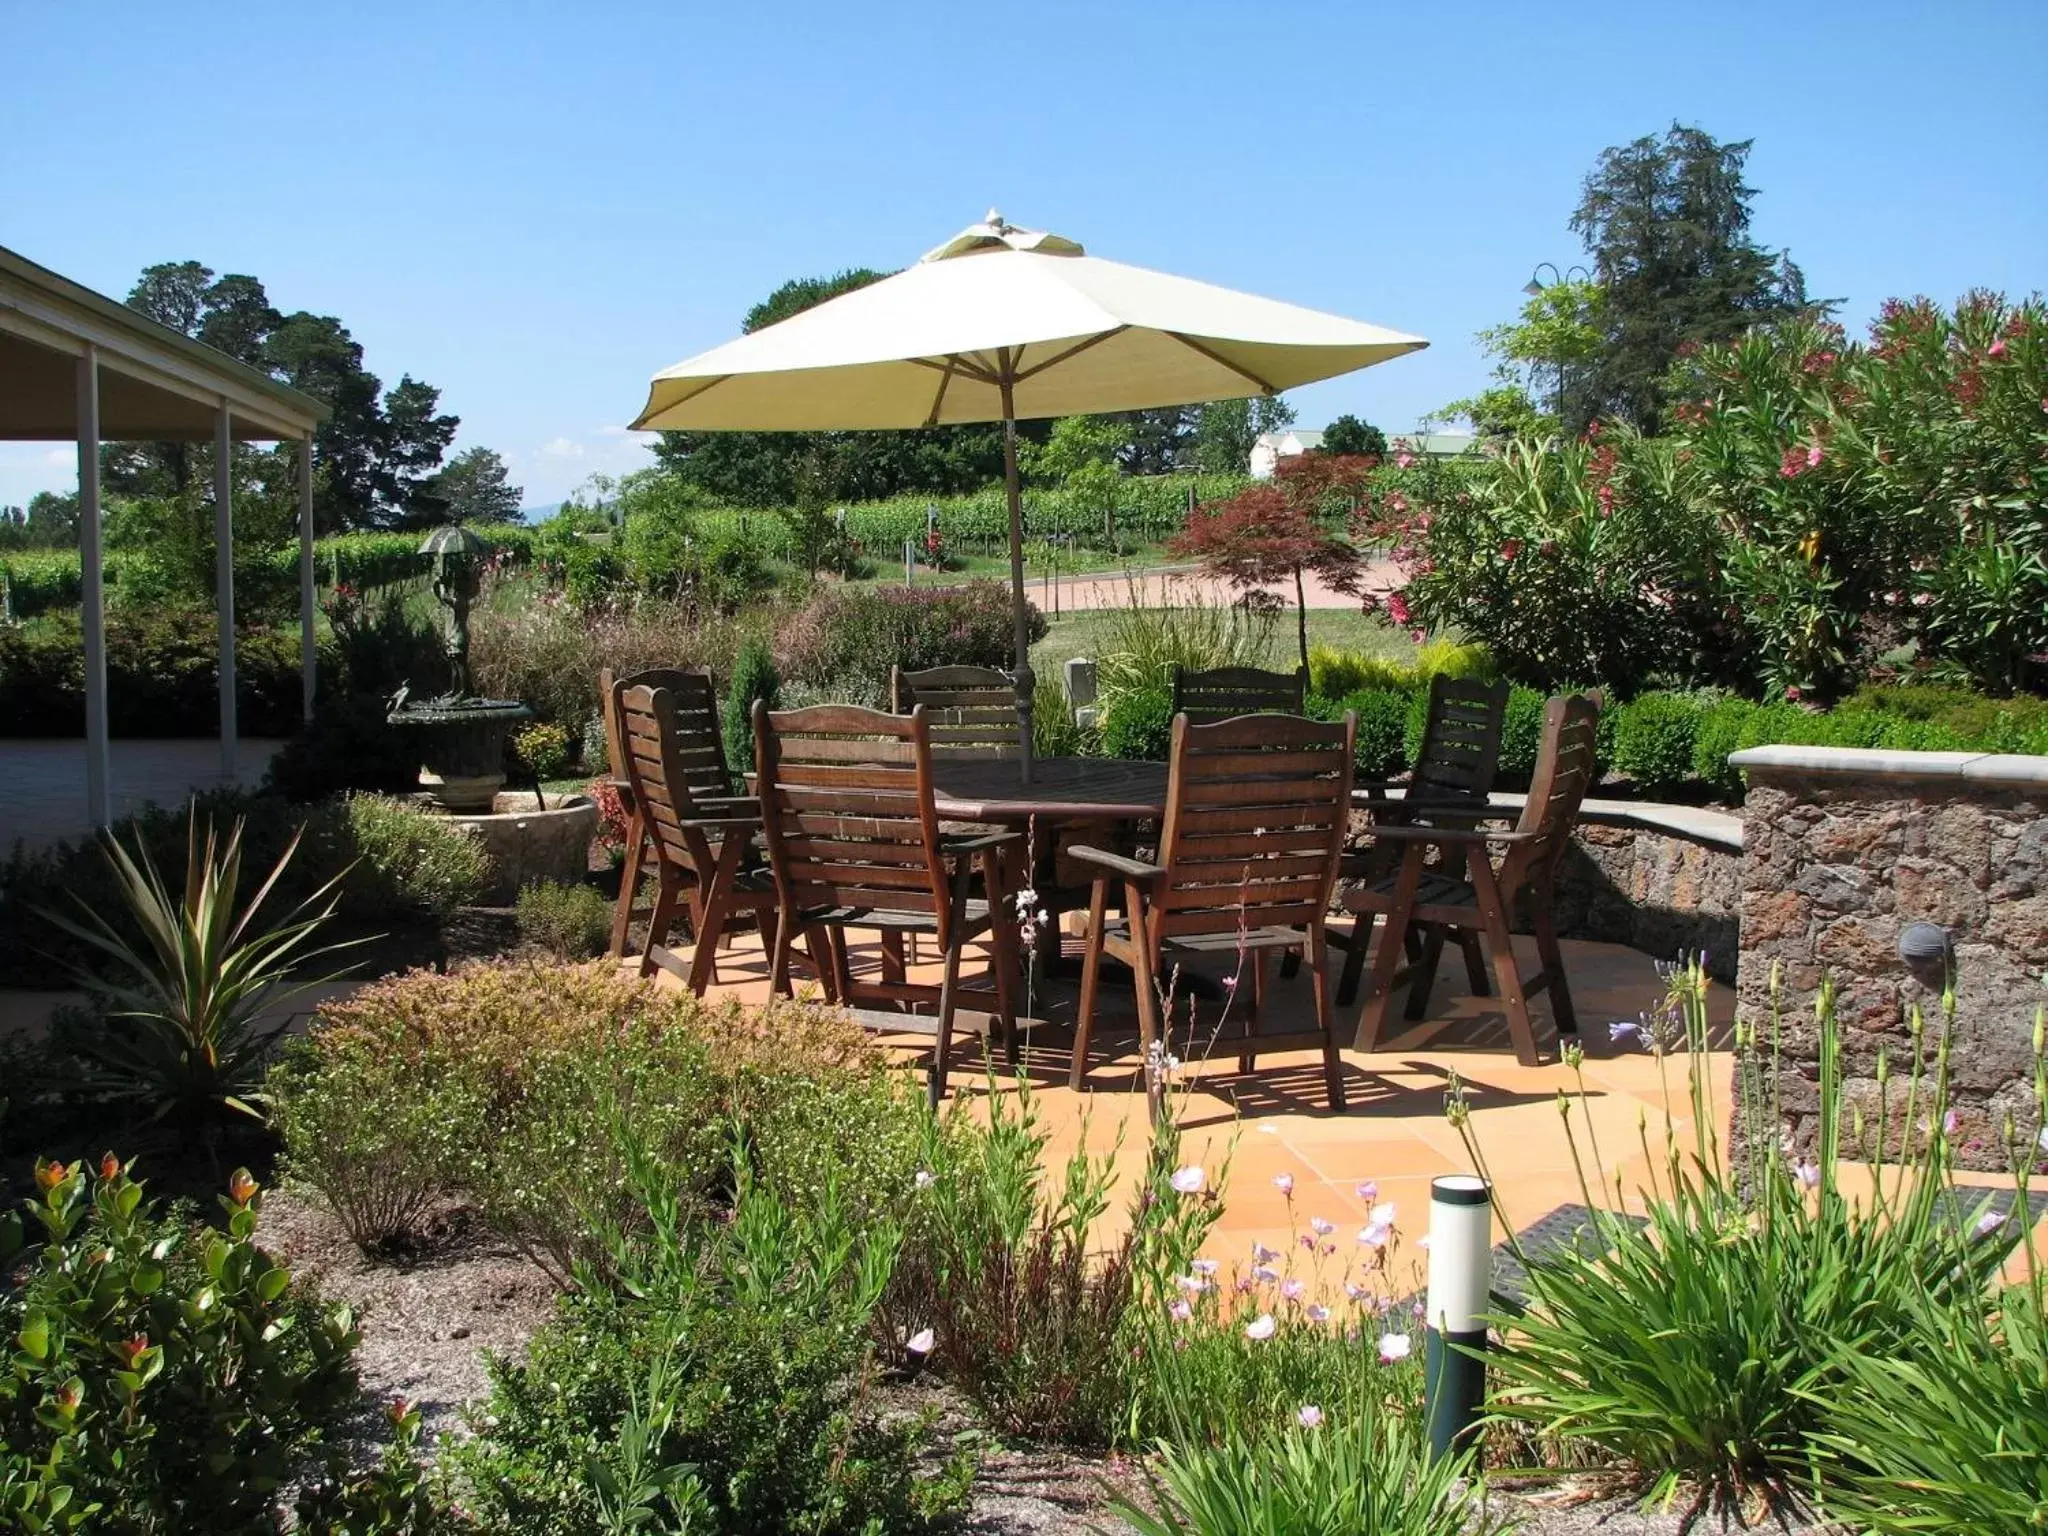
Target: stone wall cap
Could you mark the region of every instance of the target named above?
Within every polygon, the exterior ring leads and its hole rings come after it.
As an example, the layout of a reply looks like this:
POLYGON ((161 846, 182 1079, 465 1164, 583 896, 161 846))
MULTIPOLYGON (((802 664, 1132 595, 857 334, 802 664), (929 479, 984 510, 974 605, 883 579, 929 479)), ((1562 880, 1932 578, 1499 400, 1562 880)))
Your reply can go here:
POLYGON ((1745 770, 1786 771, 1866 777, 1923 780, 1958 779, 1975 783, 2030 784, 2048 783, 2048 757, 1960 752, 1925 752, 1804 745, 1769 745, 1736 752, 1727 759, 1732 766, 1745 770))

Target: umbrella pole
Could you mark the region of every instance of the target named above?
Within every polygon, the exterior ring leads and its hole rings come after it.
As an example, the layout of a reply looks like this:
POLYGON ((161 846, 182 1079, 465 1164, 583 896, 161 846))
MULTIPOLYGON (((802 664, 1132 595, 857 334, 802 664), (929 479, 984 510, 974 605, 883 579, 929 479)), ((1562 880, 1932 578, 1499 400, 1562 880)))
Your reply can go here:
POLYGON ((1024 569, 1021 499, 1012 380, 1008 377, 1007 358, 1005 372, 1000 382, 1004 435, 1004 455, 1015 650, 1015 685, 1020 737, 1020 769, 1022 783, 1031 783, 1033 736, 1032 716, 1035 675, 1029 661, 1030 635, 1024 569))

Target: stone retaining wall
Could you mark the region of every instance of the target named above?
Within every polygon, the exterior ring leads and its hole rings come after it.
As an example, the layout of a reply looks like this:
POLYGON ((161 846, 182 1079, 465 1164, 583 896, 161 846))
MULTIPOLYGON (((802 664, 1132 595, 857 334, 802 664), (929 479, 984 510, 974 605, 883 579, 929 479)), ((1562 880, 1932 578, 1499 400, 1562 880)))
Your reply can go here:
POLYGON ((1951 1061, 1966 1166, 2002 1168, 2001 1125, 2009 1112, 2029 1141, 2034 1134, 2032 1035, 2036 1010, 2048 997, 2048 758, 1771 746, 1737 754, 1731 761, 1748 772, 1741 882, 1738 1005, 1745 1018, 1768 1016, 1772 967, 1779 968, 1787 1070, 1782 1087, 1790 1114, 1810 1117, 1817 1105, 1813 1001, 1825 974, 1837 984, 1848 1098, 1872 1111, 1876 1103, 1875 1063, 1881 1044, 1901 1068, 1911 1054, 1907 1011, 1917 1002, 1930 1021, 1939 1016, 1939 989, 1913 977, 1898 954, 1899 933, 1914 921, 1938 924, 1951 935, 1958 1009, 1951 1061))
POLYGON ((1581 822, 1559 877, 1557 916, 1561 933, 1568 937, 1625 944, 1663 960, 1704 952, 1710 975, 1730 985, 1736 980, 1742 857, 1739 851, 1709 841, 1654 830, 1644 826, 1581 822))

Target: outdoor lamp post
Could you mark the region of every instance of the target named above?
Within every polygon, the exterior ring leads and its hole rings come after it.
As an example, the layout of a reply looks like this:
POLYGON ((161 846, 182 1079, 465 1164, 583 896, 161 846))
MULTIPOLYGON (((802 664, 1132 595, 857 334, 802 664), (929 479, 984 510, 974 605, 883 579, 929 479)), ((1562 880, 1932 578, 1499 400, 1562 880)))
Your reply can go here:
MULTIPOLYGON (((1529 282, 1524 285, 1524 293, 1532 298, 1539 297, 1550 287, 1573 281, 1590 281, 1592 275, 1586 268, 1575 264, 1560 272, 1554 263, 1542 262, 1537 265, 1529 282), (1549 283, 1542 281, 1541 273, 1547 269, 1553 274, 1549 283)), ((1561 354, 1556 361, 1557 385, 1554 400, 1554 413, 1562 426, 1564 416, 1564 401, 1567 361, 1561 354)))
POLYGON ((1486 1180, 1473 1175, 1446 1175, 1432 1180, 1429 1258, 1427 1267, 1425 1361, 1425 1418, 1432 1457, 1453 1454, 1469 1442, 1485 1397, 1485 1365, 1477 1353, 1485 1350, 1488 1332, 1482 1316, 1490 1309, 1491 1263, 1491 1192, 1486 1180))

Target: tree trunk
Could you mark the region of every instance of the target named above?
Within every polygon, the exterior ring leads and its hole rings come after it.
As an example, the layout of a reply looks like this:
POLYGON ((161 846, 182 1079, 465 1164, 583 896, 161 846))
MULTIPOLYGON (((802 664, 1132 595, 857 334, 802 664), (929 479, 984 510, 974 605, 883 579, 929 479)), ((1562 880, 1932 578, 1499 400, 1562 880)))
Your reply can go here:
POLYGON ((1294 573, 1297 597, 1298 638, 1301 667, 1306 671, 1309 665, 1309 650, 1306 619, 1305 591, 1301 567, 1295 566, 1294 573))

